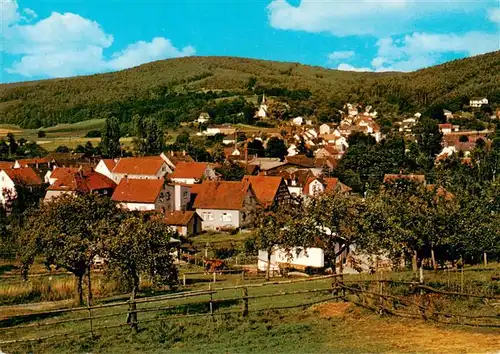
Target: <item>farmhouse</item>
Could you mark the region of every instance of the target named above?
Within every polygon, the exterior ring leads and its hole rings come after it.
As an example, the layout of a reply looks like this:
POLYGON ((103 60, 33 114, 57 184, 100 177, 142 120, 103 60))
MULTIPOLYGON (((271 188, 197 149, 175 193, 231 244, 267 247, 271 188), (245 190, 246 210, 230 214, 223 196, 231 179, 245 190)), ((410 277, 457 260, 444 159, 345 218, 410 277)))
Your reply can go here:
POLYGON ((271 206, 277 204, 287 203, 290 202, 290 193, 284 180, 281 176, 245 176, 242 182, 249 182, 259 203, 264 206, 271 206))
POLYGON ((212 180, 216 179, 217 176, 214 170, 208 163, 200 162, 179 162, 176 167, 174 172, 168 176, 171 180, 175 183, 191 184, 200 183, 205 179, 212 180))
MULTIPOLYGON (((111 179, 91 169, 86 170, 69 171, 61 175, 48 187, 44 201, 48 201, 63 194, 92 193, 109 196, 112 195, 116 185, 111 179)), ((57 168, 54 172, 58 170, 57 168)))
POLYGON ((38 174, 30 167, 19 167, 21 168, 8 169, 4 169, 0 171, 0 203, 4 205, 8 202, 10 198, 15 198, 17 194, 16 193, 16 186, 20 186, 20 185, 29 187, 43 184, 42 183, 42 180, 38 174))
POLYGON ((210 230, 238 228, 248 226, 252 220, 252 213, 256 207, 257 201, 254 193, 249 183, 245 182, 211 181, 196 186, 196 196, 193 205, 193 207, 202 219, 202 226, 203 230, 210 230))
POLYGON ((162 179, 132 179, 125 177, 123 177, 112 195, 112 200, 119 203, 123 207, 129 210, 150 211, 154 210, 159 211, 166 211, 172 196, 168 194, 166 181, 162 179))
MULTIPOLYGON (((307 268, 315 268, 320 269, 325 267, 325 259, 324 250, 320 248, 305 248, 305 249, 294 247, 288 253, 285 249, 275 248, 272 253, 270 259, 270 270, 273 272, 279 272, 281 267, 295 268, 303 270, 307 268)), ((258 250, 258 262, 257 266, 260 271, 266 271, 268 264, 268 253, 264 250, 258 250)))
POLYGON ((310 177, 309 177, 303 187, 302 194, 309 197, 315 197, 322 194, 327 193, 338 191, 340 192, 347 193, 351 191, 352 189, 339 181, 338 178, 311 177, 310 177))
POLYGON ((125 177, 129 179, 163 179, 166 174, 172 172, 172 171, 162 157, 158 156, 151 156, 147 157, 133 157, 120 159, 113 169, 112 173, 115 183, 120 183, 121 179, 125 177))

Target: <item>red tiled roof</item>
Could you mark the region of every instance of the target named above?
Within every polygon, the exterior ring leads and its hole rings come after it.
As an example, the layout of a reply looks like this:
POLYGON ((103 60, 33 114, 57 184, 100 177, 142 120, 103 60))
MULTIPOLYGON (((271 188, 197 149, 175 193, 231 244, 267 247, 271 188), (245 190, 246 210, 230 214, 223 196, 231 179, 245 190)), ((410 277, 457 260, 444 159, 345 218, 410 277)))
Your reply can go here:
POLYGON ((438 125, 439 129, 452 129, 452 127, 453 127, 451 123, 447 123, 443 124, 440 124, 438 125))
POLYGON ((250 183, 258 201, 263 204, 268 205, 273 203, 279 188, 283 180, 282 176, 244 176, 243 181, 250 183))
POLYGON ((171 225, 180 226, 184 226, 188 225, 191 220, 196 214, 196 212, 192 211, 175 211, 173 212, 167 212, 165 216, 165 220, 167 224, 171 225))
POLYGON ((56 167, 51 173, 50 178, 55 179, 59 179, 64 177, 69 174, 75 173, 79 171, 79 168, 75 167, 56 167))
POLYGON ((154 203, 157 199, 163 188, 165 181, 162 179, 137 179, 123 178, 115 190, 112 196, 112 201, 123 202, 154 203))
POLYGON ((23 159, 17 160, 17 161, 21 167, 26 167, 30 165, 43 164, 47 164, 49 163, 49 159, 45 158, 34 158, 30 159, 23 159))
POLYGON ((112 180, 105 176, 92 170, 85 171, 69 172, 59 178, 53 185, 48 188, 49 190, 64 191, 69 191, 90 192, 98 190, 113 189, 117 186, 112 180))
POLYGON ((161 168, 165 163, 163 159, 159 156, 151 156, 149 157, 134 157, 124 158, 120 159, 113 169, 112 173, 116 173, 128 175, 156 175, 161 168))
POLYGON ((114 159, 102 159, 103 162, 108 169, 109 171, 113 171, 113 170, 117 163, 114 159))
POLYGON ((202 179, 203 176, 208 165, 207 163, 199 162, 179 162, 176 167, 173 173, 168 177, 173 178, 185 178, 202 179))
POLYGON ((43 183, 41 179, 32 168, 28 167, 21 167, 23 168, 9 169, 4 169, 5 173, 8 175, 10 179, 16 182, 24 183, 28 185, 38 185, 43 183))
POLYGON ((412 174, 408 175, 398 174, 385 174, 384 177, 383 181, 384 183, 393 182, 402 179, 412 181, 414 182, 425 183, 426 179, 425 180, 425 175, 416 175, 412 174))
POLYGON ((4 161, 0 161, 0 170, 5 169, 9 169, 13 168, 14 164, 14 162, 4 161))
POLYGON ((199 185, 193 207, 197 209, 215 209, 238 210, 242 209, 249 189, 251 188, 248 182, 210 181, 199 185))
POLYGON ((442 197, 446 200, 449 201, 454 199, 455 197, 456 196, 452 193, 448 191, 443 187, 441 186, 437 186, 433 184, 429 185, 427 185, 426 188, 429 192, 435 192, 437 197, 442 197))
POLYGON ((290 164, 297 165, 303 167, 314 167, 314 159, 306 156, 304 155, 297 155, 293 156, 288 156, 284 159, 290 164))

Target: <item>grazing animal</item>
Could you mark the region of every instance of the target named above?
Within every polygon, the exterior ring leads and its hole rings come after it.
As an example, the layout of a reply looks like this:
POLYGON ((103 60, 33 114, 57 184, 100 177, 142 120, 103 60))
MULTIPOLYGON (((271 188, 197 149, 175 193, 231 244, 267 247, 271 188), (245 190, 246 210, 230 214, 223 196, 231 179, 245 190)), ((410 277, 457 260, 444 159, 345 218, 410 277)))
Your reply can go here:
POLYGON ((221 274, 221 271, 227 268, 227 266, 225 262, 219 259, 205 259, 204 262, 205 270, 205 274, 212 273, 217 273, 221 274))

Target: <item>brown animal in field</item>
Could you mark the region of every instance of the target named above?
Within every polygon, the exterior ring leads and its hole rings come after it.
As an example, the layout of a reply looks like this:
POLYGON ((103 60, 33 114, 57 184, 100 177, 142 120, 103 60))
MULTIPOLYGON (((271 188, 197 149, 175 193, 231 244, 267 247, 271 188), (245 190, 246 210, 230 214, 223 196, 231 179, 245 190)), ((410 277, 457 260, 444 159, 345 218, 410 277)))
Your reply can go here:
POLYGON ((212 273, 217 273, 222 274, 222 272, 221 271, 227 268, 227 266, 225 262, 219 259, 206 259, 204 260, 205 274, 212 273))

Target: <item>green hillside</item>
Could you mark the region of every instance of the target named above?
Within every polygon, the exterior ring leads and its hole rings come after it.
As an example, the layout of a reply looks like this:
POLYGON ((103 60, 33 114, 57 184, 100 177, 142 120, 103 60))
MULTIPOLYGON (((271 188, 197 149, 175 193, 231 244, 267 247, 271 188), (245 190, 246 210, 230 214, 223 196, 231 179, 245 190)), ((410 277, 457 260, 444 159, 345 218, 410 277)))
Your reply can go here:
POLYGON ((313 115, 325 121, 347 101, 357 101, 375 105, 383 114, 398 114, 415 112, 431 105, 446 104, 452 110, 458 110, 469 96, 486 96, 494 103, 500 103, 500 51, 492 53, 456 61, 410 73, 368 73, 346 72, 292 63, 287 63, 229 57, 191 57, 154 62, 118 72, 79 77, 0 85, 0 123, 17 124, 25 128, 35 128, 63 123, 72 123, 84 120, 105 118, 110 115, 118 116, 125 124, 135 115, 156 117, 166 125, 173 125, 194 119, 201 111, 208 111, 222 122, 225 117, 241 112, 248 104, 246 97, 264 92, 290 104, 293 114, 313 115))

